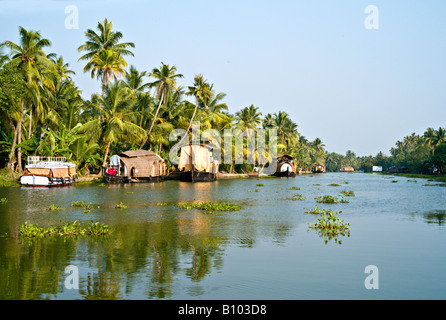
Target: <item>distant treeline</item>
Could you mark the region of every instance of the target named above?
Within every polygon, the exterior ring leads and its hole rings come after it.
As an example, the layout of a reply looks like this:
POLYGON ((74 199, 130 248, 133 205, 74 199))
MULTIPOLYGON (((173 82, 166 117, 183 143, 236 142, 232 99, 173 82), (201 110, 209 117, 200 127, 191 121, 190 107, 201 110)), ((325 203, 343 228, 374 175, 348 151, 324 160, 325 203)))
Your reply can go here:
POLYGON ((422 136, 413 133, 396 142, 395 147, 391 148, 389 156, 380 151, 376 156, 368 156, 358 157, 353 151, 347 151, 346 155, 342 155, 337 153, 327 153, 325 160, 327 171, 338 171, 345 166, 350 166, 357 170, 361 170, 365 172, 371 172, 373 166, 382 166, 384 172, 392 168, 407 171, 411 173, 428 174, 432 173, 435 168, 440 170, 444 174, 446 170, 446 133, 444 128, 441 127, 437 130, 428 127, 422 136))

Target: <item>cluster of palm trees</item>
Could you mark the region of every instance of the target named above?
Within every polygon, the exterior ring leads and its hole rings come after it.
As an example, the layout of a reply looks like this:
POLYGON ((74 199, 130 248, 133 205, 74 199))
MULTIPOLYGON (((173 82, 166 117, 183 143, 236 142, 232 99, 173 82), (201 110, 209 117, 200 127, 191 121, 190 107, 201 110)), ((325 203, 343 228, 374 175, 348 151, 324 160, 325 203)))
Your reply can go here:
MULTIPOLYGON (((325 159, 324 145, 318 138, 310 142, 297 131, 297 124, 292 121, 286 112, 262 115, 258 107, 251 105, 231 115, 227 104, 222 102, 227 94, 215 91, 213 84, 209 83, 202 74, 195 75, 192 85, 184 87, 177 82, 183 77, 175 67, 164 63, 150 71, 138 71, 134 65, 128 66, 125 57, 134 55, 131 50, 136 45, 131 42, 121 42, 123 34, 113 30, 113 23, 106 19, 98 23, 96 31, 89 29, 85 32, 86 42, 77 49, 81 55, 78 61, 86 63, 82 71, 101 81, 101 93, 92 95, 91 99, 86 100, 81 97, 81 92, 71 77, 74 73, 62 57, 45 51, 51 46, 51 42, 36 31, 19 28, 19 42, 5 41, 0 45, 0 121, 0 165, 21 173, 26 155, 64 156, 77 164, 81 172, 99 171, 112 153, 117 153, 130 149, 151 149, 166 158, 174 142, 169 141, 169 133, 176 128, 185 129, 189 134, 193 121, 199 121, 201 130, 214 129, 222 135, 225 129, 256 130, 273 128, 277 130, 278 153, 287 153, 297 157, 298 166, 308 171, 314 163, 325 159), (192 103, 186 97, 192 97, 192 103), (8 90, 9 94, 1 94, 8 90)), ((235 166, 231 163, 223 165, 223 170, 248 170, 247 166, 235 166)))

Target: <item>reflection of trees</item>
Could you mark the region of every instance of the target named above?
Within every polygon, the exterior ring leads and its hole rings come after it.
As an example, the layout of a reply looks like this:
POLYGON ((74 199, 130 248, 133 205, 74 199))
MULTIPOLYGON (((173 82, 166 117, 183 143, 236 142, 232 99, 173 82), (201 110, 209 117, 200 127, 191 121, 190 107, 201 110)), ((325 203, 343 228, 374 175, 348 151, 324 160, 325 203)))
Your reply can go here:
POLYGON ((48 295, 57 294, 59 287, 59 280, 64 271, 72 254, 76 249, 76 239, 61 239, 43 239, 21 243, 16 239, 0 239, 0 299, 12 299, 16 300, 21 299, 43 299, 48 295))
MULTIPOLYGON (((78 292, 66 292, 82 299, 104 299, 141 298, 142 291, 149 298, 168 298, 174 294, 174 283, 178 276, 190 278, 199 295, 201 291, 196 285, 213 271, 222 269, 226 244, 248 247, 254 247, 258 238, 269 238, 283 243, 292 227, 282 221, 267 218, 250 209, 234 213, 228 212, 209 214, 199 210, 184 210, 171 206, 152 206, 147 215, 147 220, 143 222, 139 219, 126 221, 123 213, 117 214, 118 220, 113 216, 106 217, 105 222, 113 227, 114 231, 110 236, 103 238, 47 238, 29 242, 22 242, 15 238, 0 238, 0 299, 44 299, 64 292, 65 267, 72 264, 79 268, 80 287, 78 292)), ((206 199, 215 200, 203 185, 197 185, 198 190, 190 193, 185 189, 178 196, 185 201, 206 199)), ((14 236, 13 229, 18 228, 19 220, 11 212, 0 219, 8 225, 8 234, 14 236)))

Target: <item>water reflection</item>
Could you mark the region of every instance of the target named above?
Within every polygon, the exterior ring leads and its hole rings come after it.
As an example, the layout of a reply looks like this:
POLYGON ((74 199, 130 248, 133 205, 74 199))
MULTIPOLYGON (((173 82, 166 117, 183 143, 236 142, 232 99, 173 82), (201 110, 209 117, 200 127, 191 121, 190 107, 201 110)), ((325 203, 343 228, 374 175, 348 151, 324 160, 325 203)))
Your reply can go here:
MULTIPOLYGON (((154 299, 194 297, 230 298, 242 289, 268 298, 295 297, 297 286, 311 293, 312 286, 302 287, 312 275, 316 280, 321 258, 335 256, 344 270, 349 268, 354 248, 360 248, 362 240, 378 257, 382 252, 382 246, 371 246, 375 241, 380 242, 379 233, 371 233, 370 238, 353 235, 348 242, 355 245, 343 245, 342 250, 329 248, 324 243, 342 243, 349 235, 332 236, 308 229, 307 222, 316 222, 317 217, 304 214, 305 209, 315 206, 314 197, 339 191, 327 185, 347 178, 327 175, 305 176, 288 180, 265 179, 260 192, 246 192, 256 188, 257 180, 219 181, 212 183, 188 183, 169 181, 154 184, 87 186, 79 186, 56 190, 41 189, 0 188, 0 198, 8 197, 8 204, 0 206, 0 236, 6 233, 8 237, 0 237, 0 299, 154 299), (17 229, 26 221, 41 225, 58 224, 60 220, 85 222, 96 221, 110 225, 115 231, 107 238, 47 238, 29 242, 17 240, 17 229), (216 201, 229 200, 242 205, 242 211, 210 214, 197 210, 181 210, 171 203, 189 201, 216 201), (69 265, 78 266, 80 273, 80 289, 74 291, 65 289, 65 268, 69 265), (306 201, 284 201, 291 187, 299 187, 306 201), (80 200, 99 205, 86 215, 81 208, 71 207, 71 202, 80 200), (59 205, 63 210, 52 211, 46 210, 50 204, 59 205), (113 207, 121 201, 129 207, 122 210, 113 207), (247 280, 239 288, 233 284, 247 280)), ((425 233, 426 223, 444 226, 446 219, 446 210, 437 210, 439 201, 444 201, 443 188, 426 188, 419 184, 389 184, 386 180, 370 175, 353 174, 348 176, 350 181, 348 188, 355 191, 356 195, 348 204, 325 205, 324 209, 333 208, 343 211, 343 220, 354 223, 353 230, 363 229, 365 224, 372 222, 371 227, 393 219, 391 213, 423 212, 413 214, 417 229, 425 233)), ((408 233, 402 227, 397 236, 405 237, 408 233)))
POLYGON ((426 223, 433 224, 437 224, 440 226, 444 225, 444 224, 446 221, 446 210, 440 210, 436 211, 423 213, 423 217, 424 217, 426 223))

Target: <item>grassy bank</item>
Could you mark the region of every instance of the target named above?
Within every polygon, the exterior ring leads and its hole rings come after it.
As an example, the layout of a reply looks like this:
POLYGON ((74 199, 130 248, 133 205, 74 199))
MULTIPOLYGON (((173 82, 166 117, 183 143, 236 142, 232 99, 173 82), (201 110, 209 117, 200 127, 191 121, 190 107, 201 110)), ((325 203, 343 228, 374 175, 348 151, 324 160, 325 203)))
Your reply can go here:
POLYGON ((18 186, 20 185, 18 181, 20 176, 18 173, 12 173, 6 168, 4 168, 0 170, 0 187, 5 187, 18 186))

